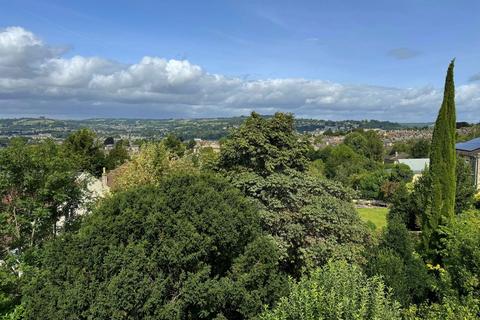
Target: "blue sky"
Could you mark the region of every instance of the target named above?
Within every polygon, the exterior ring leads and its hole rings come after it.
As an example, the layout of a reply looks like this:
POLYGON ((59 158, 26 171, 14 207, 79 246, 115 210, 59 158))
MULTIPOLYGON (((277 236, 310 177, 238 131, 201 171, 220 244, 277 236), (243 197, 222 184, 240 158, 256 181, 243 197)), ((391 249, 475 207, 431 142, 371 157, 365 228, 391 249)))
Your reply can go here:
MULTIPOLYGON (((445 71, 451 58, 456 57, 456 77, 459 118, 479 122, 480 92, 480 1, 409 1, 104 1, 0 1, 0 28, 8 39, 26 37, 7 28, 17 26, 40 41, 41 45, 29 46, 56 49, 45 55, 28 53, 32 67, 42 65, 42 72, 59 59, 69 62, 75 56, 90 59, 94 57, 112 62, 116 67, 87 70, 87 60, 75 65, 76 72, 85 72, 72 91, 72 82, 64 77, 53 80, 51 72, 38 81, 39 71, 3 76, 9 84, 2 90, 0 80, 0 102, 6 106, 0 116, 19 115, 42 115, 62 117, 116 116, 175 117, 219 116, 243 114, 253 109, 266 113, 277 111, 289 111, 301 116, 338 119, 343 118, 371 118, 412 121, 433 121, 440 100, 445 71), (119 88, 105 85, 106 77, 121 73, 136 65, 154 67, 132 77, 139 82, 119 88), (37 84, 36 88, 11 88, 20 78, 37 84), (184 61, 181 83, 171 78, 178 75, 178 64, 168 64, 172 61, 184 61), (144 56, 161 58, 165 60, 143 63, 144 56), (92 80, 98 73, 104 77, 101 85, 92 80), (220 85, 212 76, 219 76, 227 82, 220 85), (166 80, 150 79, 152 73, 166 80), (223 90, 224 94, 215 98, 219 94, 215 90, 223 90)), ((0 71, 2 66, 2 57, 25 49, 14 43, 4 41, 3 52, 0 44, 0 71)), ((3 67, 12 70, 12 58, 4 58, 3 67)), ((30 63, 25 59, 14 63, 26 65, 30 63)))

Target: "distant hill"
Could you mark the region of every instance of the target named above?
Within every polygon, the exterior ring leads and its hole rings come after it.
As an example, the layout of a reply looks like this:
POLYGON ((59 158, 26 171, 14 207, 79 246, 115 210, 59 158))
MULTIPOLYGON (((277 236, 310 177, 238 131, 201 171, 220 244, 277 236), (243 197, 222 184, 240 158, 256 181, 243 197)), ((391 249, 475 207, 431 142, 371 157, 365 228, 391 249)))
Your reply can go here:
MULTIPOLYGON (((60 120, 44 118, 34 118, 0 119, 0 137, 23 136, 29 137, 42 136, 51 136, 52 138, 63 139, 71 132, 85 127, 94 130, 101 136, 108 136, 135 139, 158 139, 172 132, 184 139, 198 138, 216 140, 226 136, 231 129, 237 127, 246 119, 243 117, 219 118, 179 119, 111 119, 99 118, 80 120, 60 120)), ((356 128, 392 130, 396 129, 424 127, 429 124, 403 124, 386 121, 370 120, 352 120, 336 121, 298 118, 296 122, 296 127, 299 132, 304 133, 315 132, 327 130, 336 131, 348 131, 356 128)))

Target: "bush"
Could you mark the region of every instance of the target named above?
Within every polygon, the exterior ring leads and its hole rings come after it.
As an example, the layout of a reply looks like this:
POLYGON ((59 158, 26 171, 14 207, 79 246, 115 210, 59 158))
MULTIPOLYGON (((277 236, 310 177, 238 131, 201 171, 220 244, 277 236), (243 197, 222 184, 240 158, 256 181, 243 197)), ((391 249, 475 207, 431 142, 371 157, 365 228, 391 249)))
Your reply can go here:
POLYGON ((27 319, 211 319, 217 317, 232 319, 248 318, 258 313, 265 304, 270 305, 287 290, 286 278, 278 272, 278 256, 271 240, 261 236, 257 209, 235 189, 222 179, 211 175, 167 176, 160 187, 149 186, 118 193, 103 203, 95 212, 88 216, 78 232, 66 234, 51 242, 41 253, 38 275, 34 276, 24 296, 27 319))
POLYGON ((388 177, 387 173, 383 170, 377 170, 377 171, 365 173, 360 175, 356 176, 353 182, 353 188, 359 192, 362 198, 367 199, 377 199, 381 198, 381 189, 385 182, 388 181, 388 177))
POLYGON ((473 294, 480 297, 480 213, 477 211, 471 211, 457 216, 453 223, 444 230, 446 235, 443 245, 445 249, 441 252, 445 268, 451 278, 453 288, 457 290, 459 294, 464 295, 473 294))
POLYGON ((419 306, 414 305, 404 311, 404 319, 407 320, 433 319, 438 320, 478 320, 480 309, 480 301, 472 297, 466 297, 462 299, 446 298, 442 303, 427 304, 423 304, 419 306))
POLYGON ((282 298, 276 307, 272 310, 267 311, 258 318, 261 320, 293 320, 302 319, 306 320, 365 319, 401 319, 400 315, 399 306, 391 297, 381 279, 377 277, 367 278, 358 266, 349 265, 345 262, 330 262, 324 267, 316 270, 308 277, 303 278, 298 284, 293 285, 291 292, 287 297, 282 298))
POLYGON ((372 276, 377 275, 382 277, 386 285, 392 288, 392 294, 395 299, 400 302, 403 306, 407 306, 411 303, 421 303, 427 298, 434 284, 434 279, 428 274, 426 266, 421 258, 414 250, 414 245, 406 227, 399 218, 395 218, 388 221, 387 227, 384 231, 380 240, 378 248, 374 249, 368 260, 366 271, 368 275, 372 276))

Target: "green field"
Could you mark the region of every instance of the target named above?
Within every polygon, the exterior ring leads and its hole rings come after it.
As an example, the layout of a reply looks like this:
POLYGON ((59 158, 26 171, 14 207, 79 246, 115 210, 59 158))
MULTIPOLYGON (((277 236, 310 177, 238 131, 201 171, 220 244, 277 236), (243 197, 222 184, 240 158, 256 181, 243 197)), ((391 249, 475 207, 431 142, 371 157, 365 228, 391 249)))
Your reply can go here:
POLYGON ((365 222, 370 221, 374 224, 378 230, 381 229, 386 226, 386 215, 388 211, 388 208, 380 207, 375 207, 371 208, 357 208, 357 210, 360 216, 365 222))

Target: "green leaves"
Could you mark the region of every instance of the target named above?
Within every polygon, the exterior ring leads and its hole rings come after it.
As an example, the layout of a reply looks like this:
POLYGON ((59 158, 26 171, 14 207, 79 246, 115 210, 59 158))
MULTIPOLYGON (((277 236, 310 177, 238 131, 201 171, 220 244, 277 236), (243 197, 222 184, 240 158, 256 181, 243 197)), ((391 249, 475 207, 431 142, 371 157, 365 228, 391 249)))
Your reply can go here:
POLYGON ((307 158, 308 146, 306 142, 301 140, 294 130, 294 121, 292 116, 288 114, 276 113, 272 119, 266 119, 255 113, 251 113, 253 114, 236 130, 232 132, 228 139, 223 143, 219 162, 219 167, 228 171, 237 170, 248 170, 264 176, 291 168, 297 170, 302 171, 307 168, 307 158))
POLYGON ((355 131, 346 135, 345 137, 344 144, 352 148, 357 153, 362 155, 371 160, 379 162, 383 162, 384 151, 383 142, 374 130, 365 131, 361 130, 362 131, 355 131))
POLYGON ((277 251, 270 238, 261 237, 257 208, 238 191, 221 178, 210 175, 176 175, 166 177, 160 186, 133 188, 128 191, 116 193, 112 198, 106 199, 96 211, 87 217, 78 232, 66 234, 47 245, 43 251, 40 266, 42 274, 34 278, 25 298, 28 319, 173 319, 211 319, 222 316, 231 319, 241 319, 258 313, 264 304, 272 304, 282 292, 286 277, 279 272, 277 251))
POLYGON ((64 142, 63 146, 70 157, 75 158, 78 169, 82 171, 86 171, 96 176, 100 176, 102 174, 102 170, 105 165, 105 156, 103 152, 100 148, 100 144, 95 133, 92 130, 84 128, 70 134, 64 142))
POLYGON ((401 319, 398 303, 394 302, 381 280, 377 277, 367 278, 358 266, 348 264, 341 262, 330 262, 322 268, 314 270, 311 275, 303 278, 298 284, 293 285, 291 292, 287 297, 282 298, 275 308, 262 314, 258 319, 263 320, 318 320, 343 319, 347 320, 360 319, 401 319))
POLYGON ((477 211, 466 212, 456 217, 452 223, 444 229, 446 236, 443 240, 444 249, 441 253, 445 264, 445 268, 449 273, 452 279, 452 287, 462 295, 467 295, 472 294, 477 297, 480 295, 480 213, 477 211))
POLYGON ((55 223, 62 217, 69 218, 80 204, 83 196, 82 185, 77 180, 77 174, 73 161, 64 154, 62 149, 51 141, 47 141, 36 145, 28 145, 21 141, 15 141, 7 148, 0 150, 0 196, 2 200, 0 204, 0 219, 3 223, 0 229, 0 238, 4 241, 1 245, 1 249, 22 249, 36 245, 53 236, 55 223))

